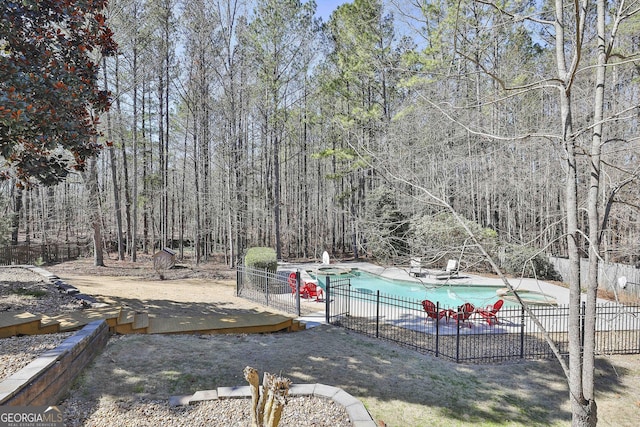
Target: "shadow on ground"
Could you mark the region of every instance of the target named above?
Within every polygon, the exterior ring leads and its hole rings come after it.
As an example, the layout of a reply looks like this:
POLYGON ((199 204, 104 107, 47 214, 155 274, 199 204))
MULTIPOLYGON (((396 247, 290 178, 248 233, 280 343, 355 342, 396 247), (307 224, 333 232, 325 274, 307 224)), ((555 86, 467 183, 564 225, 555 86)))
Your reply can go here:
MULTIPOLYGON (((246 366, 288 377, 295 383, 321 383, 341 388, 363 401, 374 417, 385 421, 389 427, 400 426, 455 425, 564 426, 570 423, 567 383, 557 361, 526 361, 487 365, 463 365, 446 361, 336 327, 320 326, 303 332, 253 335, 133 335, 113 337, 105 350, 84 373, 71 392, 70 398, 83 400, 94 409, 103 398, 116 401, 121 410, 141 399, 158 399, 166 402, 170 396, 188 394, 217 387, 244 385, 243 370, 246 366)), ((638 408, 638 356, 619 356, 601 360, 596 371, 600 425, 635 425, 638 408)), ((153 297, 146 299, 117 297, 119 303, 134 310, 148 310, 153 316, 160 312, 164 316, 228 315, 258 312, 261 306, 237 307, 231 302, 180 302, 153 297)))
MULTIPOLYGON (((376 418, 385 420, 389 426, 420 425, 446 420, 477 425, 565 425, 570 419, 567 403, 567 386, 557 362, 543 361, 487 365, 457 365, 331 326, 321 326, 304 332, 257 335, 174 336, 146 335, 115 337, 101 356, 89 367, 71 395, 97 400, 106 396, 121 400, 145 398, 168 399, 170 395, 191 394, 198 390, 245 384, 242 372, 245 366, 252 366, 262 372, 279 373, 292 379, 294 383, 321 383, 339 387, 361 399, 376 418)), ((598 384, 600 393, 621 392, 624 387, 619 378, 625 375, 625 368, 613 368, 610 362, 600 364, 598 384)))

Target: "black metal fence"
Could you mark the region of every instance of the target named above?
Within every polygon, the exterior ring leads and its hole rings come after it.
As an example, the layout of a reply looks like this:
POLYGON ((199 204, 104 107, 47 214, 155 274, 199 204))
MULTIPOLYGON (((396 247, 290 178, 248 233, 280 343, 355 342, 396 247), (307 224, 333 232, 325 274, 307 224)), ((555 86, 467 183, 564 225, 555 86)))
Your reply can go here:
POLYGON ((52 264, 76 259, 82 256, 88 256, 91 252, 91 247, 87 244, 48 244, 28 245, 17 245, 5 246, 0 248, 0 265, 42 264, 52 264))
POLYGON ((294 270, 280 270, 275 273, 250 268, 240 265, 237 269, 237 295, 264 305, 275 308, 281 311, 299 316, 307 314, 316 313, 320 310, 325 309, 326 299, 304 298, 304 293, 300 291, 302 282, 299 272, 294 270), (296 273, 295 280, 290 278, 291 273, 296 273))
MULTIPOLYGON (((381 293, 352 288, 349 278, 336 279, 327 277, 325 288, 325 316, 327 323, 346 328, 373 337, 389 341, 456 362, 487 363, 518 359, 539 359, 555 357, 541 330, 522 307, 502 307, 498 313, 498 324, 489 324, 484 318, 473 316, 461 322, 451 318, 431 319, 424 310, 420 300, 407 299, 381 293)), ((624 306, 617 304, 610 303, 597 305, 596 350, 597 354, 640 354, 640 306, 624 306)), ((301 307, 299 294, 292 293, 288 281, 289 272, 267 273, 257 270, 248 271, 243 268, 238 268, 238 295, 284 311, 300 315, 301 307)), ((569 306, 532 306, 532 311, 563 355, 568 355, 569 306)), ((450 308, 437 306, 437 311, 450 308)))

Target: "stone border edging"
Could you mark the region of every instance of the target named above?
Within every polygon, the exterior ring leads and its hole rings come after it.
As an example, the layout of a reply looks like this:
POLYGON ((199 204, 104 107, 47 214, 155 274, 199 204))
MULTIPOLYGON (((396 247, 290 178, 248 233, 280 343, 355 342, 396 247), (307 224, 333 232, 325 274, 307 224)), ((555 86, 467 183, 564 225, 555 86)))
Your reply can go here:
POLYGON ((56 405, 68 390, 76 377, 84 368, 106 345, 110 335, 107 323, 103 320, 98 320, 90 323, 78 332, 65 340, 57 347, 42 354, 22 369, 0 382, 0 405, 22 406, 39 405, 56 405))
MULTIPOLYGON (((289 396, 313 396, 332 400, 337 404, 342 405, 346 410, 353 427, 377 427, 377 424, 364 406, 359 400, 340 388, 317 383, 315 384, 292 384, 289 389, 289 396)), ((198 391, 192 395, 172 396, 169 400, 170 406, 185 406, 197 402, 212 400, 235 398, 251 398, 251 390, 249 386, 241 386, 237 387, 219 387, 215 390, 210 390, 198 391)))
POLYGON ((78 300, 85 306, 94 307, 104 306, 107 304, 98 303, 96 299, 92 296, 80 293, 78 289, 72 285, 68 284, 63 281, 56 275, 41 267, 31 265, 21 266, 22 267, 28 269, 33 272, 42 276, 57 288, 62 293, 74 296, 78 300))
POLYGON ((73 296, 81 302, 84 306, 93 307, 100 307, 105 306, 108 304, 100 303, 92 296, 80 293, 80 291, 72 285, 68 284, 63 281, 56 275, 41 267, 30 265, 6 265, 1 268, 19 268, 26 269, 45 278, 49 283, 53 285, 62 293, 73 296))

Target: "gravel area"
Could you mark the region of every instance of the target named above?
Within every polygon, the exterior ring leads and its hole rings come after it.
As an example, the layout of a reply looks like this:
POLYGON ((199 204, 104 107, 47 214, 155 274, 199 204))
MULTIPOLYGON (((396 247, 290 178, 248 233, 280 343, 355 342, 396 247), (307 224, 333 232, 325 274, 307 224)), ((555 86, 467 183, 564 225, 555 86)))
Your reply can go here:
MULTIPOLYGON (((111 427, 146 426, 152 427, 161 426, 204 426, 245 427, 249 425, 251 400, 247 399, 229 399, 214 401, 207 401, 184 407, 170 407, 166 400, 155 400, 141 399, 133 401, 104 399, 99 402, 97 407, 88 405, 87 400, 69 399, 63 403, 68 427, 87 426, 107 426, 111 427)), ((288 398, 279 427, 348 427, 352 425, 344 408, 330 400, 314 397, 295 396, 288 398)))
POLYGON ((64 294, 40 275, 26 268, 14 267, 0 267, 0 312, 28 312, 34 314, 42 314, 52 316, 67 312, 79 310, 83 308, 82 302, 71 295, 64 294))
POLYGON ((55 334, 15 337, 0 339, 0 380, 8 377, 26 366, 39 355, 47 351, 55 348, 63 341, 73 333, 61 333, 55 334))
MULTIPOLYGON (((26 312, 53 316, 65 312, 78 310, 83 308, 82 303, 72 296, 61 293, 51 284, 40 275, 25 268, 15 267, 1 267, 0 272, 0 312, 26 312)), ((68 337, 72 335, 71 333, 15 337, 0 339, 0 380, 9 376, 26 366, 39 355, 56 347, 68 337)))

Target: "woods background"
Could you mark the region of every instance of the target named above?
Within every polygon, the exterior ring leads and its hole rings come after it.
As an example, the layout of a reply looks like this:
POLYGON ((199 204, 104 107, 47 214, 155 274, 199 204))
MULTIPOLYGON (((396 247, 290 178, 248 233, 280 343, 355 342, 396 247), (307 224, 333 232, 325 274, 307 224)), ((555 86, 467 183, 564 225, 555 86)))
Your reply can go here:
MULTIPOLYGON (((96 213, 106 249, 135 261, 137 251, 152 252, 164 246, 192 252, 197 263, 219 253, 233 266, 248 246, 273 246, 281 258, 319 258, 323 251, 340 256, 370 256, 408 265, 409 256, 416 255, 435 265, 469 250, 443 205, 419 191, 425 189, 456 209, 501 254, 526 249, 562 257, 567 255, 565 209, 566 159, 558 95, 553 83, 555 34, 549 24, 554 11, 545 4, 513 3, 513 20, 507 23, 489 3, 355 0, 338 8, 325 23, 315 16, 315 3, 292 0, 111 0, 106 15, 119 46, 118 56, 102 59, 102 85, 112 93, 112 109, 101 117, 103 151, 89 170, 95 172, 95 197, 90 197, 92 176, 75 174, 59 185, 19 189, 14 181, 1 182, 6 242, 76 242, 90 239, 96 213)), ((638 166, 638 19, 633 13, 619 29, 607 76, 600 199, 607 219, 602 224, 602 257, 610 262, 639 263, 638 166)), ((595 28, 586 24, 585 51, 571 90, 578 161, 588 164, 593 122, 593 66, 596 56, 595 28)), ((587 199, 588 167, 580 168, 578 207, 587 199)), ((585 209, 579 212, 580 230, 588 229, 585 209)), ((583 234, 580 251, 586 254, 588 243, 583 234)))

